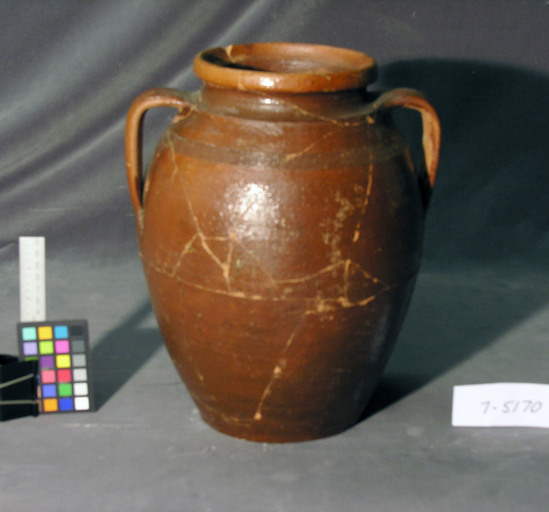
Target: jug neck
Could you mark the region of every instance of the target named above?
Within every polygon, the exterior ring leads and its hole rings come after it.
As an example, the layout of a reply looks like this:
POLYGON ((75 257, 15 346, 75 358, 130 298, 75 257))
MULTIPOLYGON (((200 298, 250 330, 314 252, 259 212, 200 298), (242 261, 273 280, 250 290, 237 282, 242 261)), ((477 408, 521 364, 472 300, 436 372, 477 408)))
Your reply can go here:
POLYGON ((352 50, 322 45, 290 43, 257 43, 210 49, 199 54, 194 61, 194 73, 204 81, 205 85, 198 99, 201 109, 224 115, 260 117, 276 115, 278 119, 283 118, 291 119, 314 116, 319 117, 348 117, 367 101, 366 86, 376 79, 377 69, 374 59, 360 52, 352 50))
POLYGON ((364 89, 357 89, 325 93, 318 92, 298 94, 255 91, 243 91, 236 89, 211 85, 206 83, 195 100, 200 110, 218 115, 254 118, 259 119, 269 119, 274 117, 278 120, 291 120, 337 119, 348 118, 357 115, 375 98, 364 89))

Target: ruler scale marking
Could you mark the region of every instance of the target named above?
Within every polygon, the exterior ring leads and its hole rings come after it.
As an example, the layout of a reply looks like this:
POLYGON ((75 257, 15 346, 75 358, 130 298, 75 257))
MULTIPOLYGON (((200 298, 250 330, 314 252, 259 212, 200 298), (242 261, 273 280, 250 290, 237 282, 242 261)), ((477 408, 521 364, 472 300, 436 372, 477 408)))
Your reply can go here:
POLYGON ((20 318, 21 322, 38 322, 46 320, 45 268, 45 237, 19 237, 19 244, 20 295, 20 318))

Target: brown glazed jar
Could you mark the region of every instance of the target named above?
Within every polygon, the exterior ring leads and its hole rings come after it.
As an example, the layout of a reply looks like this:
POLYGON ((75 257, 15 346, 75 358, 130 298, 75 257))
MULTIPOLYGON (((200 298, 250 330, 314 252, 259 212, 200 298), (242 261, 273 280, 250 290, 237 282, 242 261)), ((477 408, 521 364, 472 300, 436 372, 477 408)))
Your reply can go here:
POLYGON ((136 216, 141 257, 156 317, 171 358, 206 422, 220 431, 237 437, 264 442, 293 442, 330 436, 353 426, 361 416, 385 366, 406 313, 420 263, 425 210, 434 183, 439 151, 440 127, 436 113, 420 93, 405 88, 374 95, 365 88, 376 78, 375 60, 360 52, 327 46, 286 43, 263 43, 205 50, 194 61, 195 74, 205 82, 202 91, 190 94, 171 89, 152 89, 140 95, 131 106, 127 119, 126 146, 129 189, 136 216), (150 108, 170 106, 179 111, 161 138, 145 178, 141 169, 141 136, 143 115, 150 108), (426 172, 415 170, 407 144, 391 122, 391 108, 407 107, 421 112, 426 172))

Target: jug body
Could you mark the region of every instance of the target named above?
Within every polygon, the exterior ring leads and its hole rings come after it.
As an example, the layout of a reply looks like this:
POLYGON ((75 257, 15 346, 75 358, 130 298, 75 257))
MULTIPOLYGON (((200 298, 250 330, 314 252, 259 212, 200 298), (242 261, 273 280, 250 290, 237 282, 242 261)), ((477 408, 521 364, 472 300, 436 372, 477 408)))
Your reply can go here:
POLYGON ((333 435, 355 424, 362 414, 386 364, 403 321, 420 264, 425 210, 435 177, 439 142, 439 124, 433 109, 418 92, 400 89, 375 96, 365 86, 376 76, 373 60, 358 52, 321 46, 265 43, 204 51, 195 61, 196 74, 206 82, 201 91, 191 95, 168 89, 149 90, 135 101, 128 117, 127 145, 129 186, 136 217, 141 257, 155 314, 170 356, 206 422, 222 432, 247 439, 268 442, 300 441, 333 435), (179 111, 161 139, 145 176, 140 171, 139 129, 145 110, 168 105, 179 111), (426 173, 415 170, 405 141, 393 125, 389 110, 401 106, 419 110, 423 120, 426 173))

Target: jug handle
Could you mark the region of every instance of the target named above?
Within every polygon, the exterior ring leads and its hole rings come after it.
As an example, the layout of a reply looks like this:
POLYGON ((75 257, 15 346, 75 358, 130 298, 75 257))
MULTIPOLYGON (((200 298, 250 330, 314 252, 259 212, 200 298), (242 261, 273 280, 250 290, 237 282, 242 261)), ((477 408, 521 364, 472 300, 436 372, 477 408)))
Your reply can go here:
POLYGON ((142 226, 142 188, 143 184, 142 161, 142 143, 143 119, 147 110, 158 107, 172 107, 178 109, 179 116, 187 116, 195 106, 189 101, 187 93, 175 89, 167 88, 155 88, 146 91, 137 96, 130 106, 126 120, 125 140, 126 166, 127 177, 131 202, 141 228, 142 226))
POLYGON ((422 141, 425 165, 428 179, 428 189, 425 196, 425 204, 427 204, 434 186, 436 178, 439 159, 441 136, 441 130, 439 118, 434 108, 418 90, 403 88, 398 88, 386 92, 382 94, 373 102, 372 107, 376 110, 389 109, 399 107, 415 110, 421 114, 423 134, 422 141))

